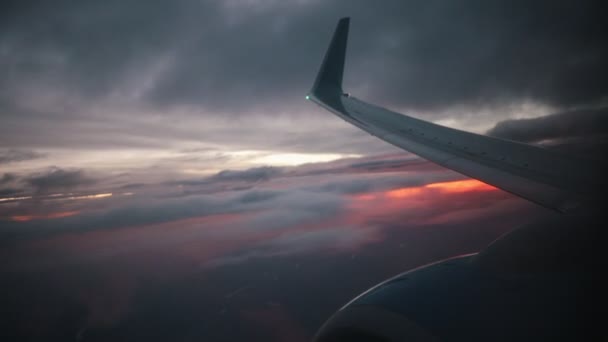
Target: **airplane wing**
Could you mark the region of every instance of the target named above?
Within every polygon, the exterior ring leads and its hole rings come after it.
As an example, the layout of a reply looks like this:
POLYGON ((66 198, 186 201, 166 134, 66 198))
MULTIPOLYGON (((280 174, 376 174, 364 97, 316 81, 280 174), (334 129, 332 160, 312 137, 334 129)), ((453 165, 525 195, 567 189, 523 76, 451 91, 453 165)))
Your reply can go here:
POLYGON ((342 83, 349 24, 349 18, 342 18, 338 24, 312 89, 306 97, 350 123, 387 142, 418 155, 435 163, 527 199, 548 208, 562 212, 577 212, 589 205, 594 206, 600 193, 605 193, 606 188, 605 184, 598 184, 605 174, 600 166, 590 161, 582 160, 539 147, 516 142, 453 129, 397 113, 363 101, 343 92, 342 83))

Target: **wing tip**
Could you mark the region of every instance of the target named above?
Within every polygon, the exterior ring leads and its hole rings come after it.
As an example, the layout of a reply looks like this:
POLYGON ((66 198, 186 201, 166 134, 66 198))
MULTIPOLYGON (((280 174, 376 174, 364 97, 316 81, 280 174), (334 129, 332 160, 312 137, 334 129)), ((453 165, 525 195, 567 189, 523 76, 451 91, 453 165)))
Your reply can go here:
POLYGON ((350 21, 350 17, 343 17, 339 20, 319 71, 316 79, 310 93, 320 98, 334 95, 342 93, 342 83, 347 41, 350 21))

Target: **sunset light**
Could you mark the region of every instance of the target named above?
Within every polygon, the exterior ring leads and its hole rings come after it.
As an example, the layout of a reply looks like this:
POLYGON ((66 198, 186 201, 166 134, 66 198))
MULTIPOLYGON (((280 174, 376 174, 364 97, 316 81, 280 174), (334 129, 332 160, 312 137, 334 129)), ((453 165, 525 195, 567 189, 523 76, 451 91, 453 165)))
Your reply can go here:
POLYGON ((412 199, 433 192, 439 192, 449 194, 472 192, 479 192, 494 191, 499 189, 474 179, 463 180, 431 183, 423 186, 400 188, 377 193, 370 193, 358 194, 354 196, 357 200, 364 201, 369 201, 380 198, 399 199, 412 199))
POLYGON ((464 180, 447 182, 433 183, 426 185, 427 188, 438 189, 444 192, 456 193, 460 192, 479 191, 493 191, 498 189, 492 186, 474 179, 467 179, 469 180, 464 180))
POLYGON ((11 220, 17 222, 24 222, 33 220, 48 219, 54 219, 67 217, 74 216, 80 213, 78 212, 80 211, 68 211, 64 212, 59 212, 41 215, 19 215, 11 216, 11 220))
POLYGON ((99 194, 86 195, 78 196, 73 196, 65 198, 67 200, 71 200, 90 199, 97 199, 109 197, 113 196, 113 194, 111 193, 101 193, 99 194))
POLYGON ((256 158, 252 160, 252 163, 275 166, 294 166, 311 163, 327 162, 344 158, 351 158, 360 157, 360 155, 355 155, 351 154, 347 155, 322 153, 275 153, 256 158))

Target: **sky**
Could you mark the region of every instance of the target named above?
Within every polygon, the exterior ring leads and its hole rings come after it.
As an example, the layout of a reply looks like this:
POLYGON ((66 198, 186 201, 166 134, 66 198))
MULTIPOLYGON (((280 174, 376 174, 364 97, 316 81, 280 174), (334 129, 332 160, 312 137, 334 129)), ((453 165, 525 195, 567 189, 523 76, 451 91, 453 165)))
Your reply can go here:
POLYGON ((396 111, 458 129, 530 143, 602 161, 608 139, 608 58, 606 4, 599 1, 383 1, 381 5, 363 1, 276 0, 62 1, 4 1, 0 6, 0 262, 3 334, 31 340, 65 339, 82 341, 135 339, 232 341, 237 340, 306 341, 330 314, 366 288, 409 268, 450 256, 478 251, 500 235, 533 219, 555 214, 489 186, 427 162, 368 135, 305 100, 339 17, 352 17, 343 89, 362 99, 396 111))

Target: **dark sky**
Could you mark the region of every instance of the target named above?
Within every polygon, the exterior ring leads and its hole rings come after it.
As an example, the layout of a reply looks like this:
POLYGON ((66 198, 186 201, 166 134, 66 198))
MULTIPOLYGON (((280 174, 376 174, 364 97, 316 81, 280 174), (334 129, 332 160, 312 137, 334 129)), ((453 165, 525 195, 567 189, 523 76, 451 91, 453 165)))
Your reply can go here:
POLYGON ((304 101, 338 17, 349 15, 353 17, 344 88, 365 100, 444 124, 482 133, 499 121, 534 117, 578 110, 604 110, 608 78, 605 68, 608 52, 604 37, 606 4, 600 1, 386 1, 380 7, 364 1, 178 1, 5 1, 0 16, 0 97, 2 162, 45 156, 32 163, 6 166, 23 172, 46 166, 90 168, 102 171, 133 171, 152 165, 170 174, 178 161, 182 169, 206 169, 207 173, 219 171, 215 157, 221 156, 227 168, 247 168, 261 156, 289 153, 307 154, 298 161, 323 161, 343 154, 362 155, 393 150, 344 124, 304 101))
POLYGON ((602 159, 608 142, 607 4, 601 1, 382 1, 250 0, 102 1, 25 1, 3 1, 0 7, 0 263, 3 332, 14 340, 188 340, 229 341, 238 340, 305 341, 328 315, 365 288, 409 268, 449 256, 477 251, 501 234, 533 218, 552 214, 524 201, 428 163, 361 132, 305 100, 338 18, 352 17, 344 84, 345 90, 369 102, 447 126, 560 149, 587 158, 602 159))

